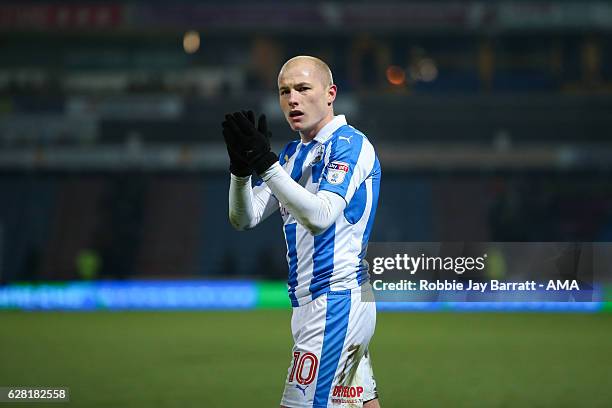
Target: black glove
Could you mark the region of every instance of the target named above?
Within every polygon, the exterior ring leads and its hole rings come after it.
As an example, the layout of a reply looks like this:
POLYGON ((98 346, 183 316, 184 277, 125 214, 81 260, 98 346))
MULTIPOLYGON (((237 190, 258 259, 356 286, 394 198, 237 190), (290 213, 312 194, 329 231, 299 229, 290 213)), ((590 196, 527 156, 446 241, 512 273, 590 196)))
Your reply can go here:
MULTIPOLYGON (((248 163, 241 154, 240 140, 240 136, 231 129, 227 120, 232 116, 228 114, 225 116, 226 120, 222 123, 223 131, 223 135, 230 160, 230 172, 236 176, 241 177, 251 176, 252 172, 248 163)), ((253 124, 255 120, 254 114, 251 110, 245 113, 246 115, 253 124)))
POLYGON ((260 175, 276 162, 278 161, 278 156, 271 151, 269 140, 270 136, 265 115, 260 115, 257 126, 255 128, 254 119, 254 113, 250 112, 236 112, 229 116, 226 116, 229 132, 238 142, 232 140, 232 146, 239 146, 239 154, 241 158, 245 160, 250 168, 260 175))

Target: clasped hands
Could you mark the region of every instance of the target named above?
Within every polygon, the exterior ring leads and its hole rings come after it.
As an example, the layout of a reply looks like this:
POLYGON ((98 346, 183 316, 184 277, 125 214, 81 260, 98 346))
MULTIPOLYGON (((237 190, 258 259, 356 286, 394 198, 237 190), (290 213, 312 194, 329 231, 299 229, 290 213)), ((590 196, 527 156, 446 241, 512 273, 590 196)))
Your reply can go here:
POLYGON ((260 115, 256 124, 254 112, 250 110, 231 113, 225 115, 225 119, 222 124, 223 130, 223 135, 227 148, 230 159, 230 172, 236 176, 243 177, 250 176, 254 170, 258 175, 262 174, 276 162, 278 161, 278 157, 275 153, 271 151, 270 142, 271 133, 269 131, 265 114, 260 115))

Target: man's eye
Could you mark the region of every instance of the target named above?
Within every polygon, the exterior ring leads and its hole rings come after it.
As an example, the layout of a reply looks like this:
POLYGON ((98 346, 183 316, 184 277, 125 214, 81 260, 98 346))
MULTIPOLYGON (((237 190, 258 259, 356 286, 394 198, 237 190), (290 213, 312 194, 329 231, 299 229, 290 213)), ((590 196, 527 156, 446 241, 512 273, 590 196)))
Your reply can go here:
POLYGON ((302 92, 307 90, 311 88, 306 87, 302 87, 297 90, 300 92, 302 92))
POLYGON ((282 90, 281 92, 280 90, 280 95, 284 95, 288 93, 288 91, 286 90, 282 90))

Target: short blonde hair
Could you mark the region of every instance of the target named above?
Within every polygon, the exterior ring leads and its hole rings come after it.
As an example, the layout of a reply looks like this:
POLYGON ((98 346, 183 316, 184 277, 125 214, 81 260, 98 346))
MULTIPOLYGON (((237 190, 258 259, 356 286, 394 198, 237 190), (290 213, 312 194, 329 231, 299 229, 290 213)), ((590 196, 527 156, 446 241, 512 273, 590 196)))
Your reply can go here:
POLYGON ((286 68, 293 64, 300 62, 308 62, 312 64, 321 76, 322 81, 324 85, 329 86, 333 85, 333 78, 332 73, 329 67, 325 62, 318 58, 311 56, 295 56, 285 62, 281 69, 279 73, 279 77, 286 68))

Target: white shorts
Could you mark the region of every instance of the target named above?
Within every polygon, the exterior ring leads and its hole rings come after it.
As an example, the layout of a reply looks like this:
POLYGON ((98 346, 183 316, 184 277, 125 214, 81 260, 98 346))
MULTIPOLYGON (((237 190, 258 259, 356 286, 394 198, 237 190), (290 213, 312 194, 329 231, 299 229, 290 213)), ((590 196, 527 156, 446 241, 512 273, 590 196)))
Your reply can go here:
POLYGON ((315 408, 334 407, 361 407, 363 403, 378 397, 368 352, 368 345, 374 332, 376 320, 376 305, 367 294, 369 301, 362 301, 362 287, 351 290, 329 292, 320 296, 308 304, 294 308, 291 325, 294 342, 292 357, 281 402, 282 406, 293 408, 311 407, 315 408))

